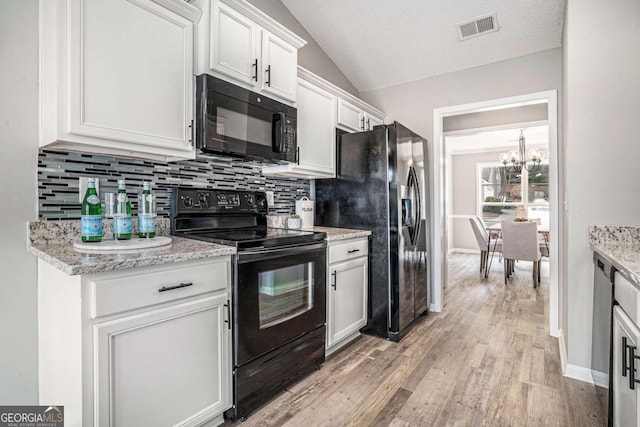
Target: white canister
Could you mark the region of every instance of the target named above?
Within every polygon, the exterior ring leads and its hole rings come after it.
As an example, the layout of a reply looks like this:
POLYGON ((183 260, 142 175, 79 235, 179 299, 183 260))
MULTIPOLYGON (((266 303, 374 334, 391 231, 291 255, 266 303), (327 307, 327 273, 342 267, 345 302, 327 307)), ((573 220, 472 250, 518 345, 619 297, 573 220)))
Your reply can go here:
POLYGON ((314 202, 305 196, 295 202, 296 208, 296 214, 301 217, 302 223, 302 229, 312 229, 314 226, 314 202))

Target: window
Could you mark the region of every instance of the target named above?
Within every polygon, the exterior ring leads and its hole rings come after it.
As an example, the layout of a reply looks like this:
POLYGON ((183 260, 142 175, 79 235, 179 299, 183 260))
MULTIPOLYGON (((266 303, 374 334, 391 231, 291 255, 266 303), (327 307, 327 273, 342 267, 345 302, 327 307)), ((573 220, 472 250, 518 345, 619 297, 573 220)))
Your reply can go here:
POLYGON ((541 164, 537 171, 530 173, 525 170, 521 173, 510 172, 500 163, 478 163, 477 167, 478 173, 477 177, 478 189, 478 214, 486 223, 490 224, 515 218, 516 209, 520 206, 524 206, 527 210, 529 218, 540 218, 542 224, 548 227, 549 217, 549 168, 548 163, 541 164))

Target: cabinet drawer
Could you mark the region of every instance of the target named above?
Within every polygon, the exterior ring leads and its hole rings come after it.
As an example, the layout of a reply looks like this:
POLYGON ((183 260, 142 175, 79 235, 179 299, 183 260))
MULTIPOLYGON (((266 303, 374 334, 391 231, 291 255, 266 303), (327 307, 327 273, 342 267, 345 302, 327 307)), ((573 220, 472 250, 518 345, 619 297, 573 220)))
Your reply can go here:
POLYGON ((328 260, 329 264, 363 256, 368 255, 368 239, 359 239, 355 240, 351 240, 339 243, 331 244, 328 249, 328 260))
POLYGON ((640 313, 638 313, 640 306, 640 290, 616 271, 614 281, 614 286, 615 298, 618 303, 631 319, 637 324, 640 317, 640 313))
POLYGON ((226 289, 230 280, 230 258, 225 257, 220 259, 172 264, 134 269, 113 273, 104 273, 88 276, 90 289, 93 293, 91 318, 104 316, 172 301, 213 291, 226 289))

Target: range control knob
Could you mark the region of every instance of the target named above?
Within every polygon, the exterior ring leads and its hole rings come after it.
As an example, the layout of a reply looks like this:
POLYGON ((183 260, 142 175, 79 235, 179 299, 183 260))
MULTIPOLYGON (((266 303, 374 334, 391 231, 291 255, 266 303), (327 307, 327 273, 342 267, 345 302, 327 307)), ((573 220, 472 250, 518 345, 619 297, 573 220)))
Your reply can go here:
POLYGON ((245 194, 245 198, 248 204, 253 205, 255 203, 254 200, 254 195, 252 194, 245 194))
POLYGON ((256 200, 257 206, 261 209, 267 209, 267 203, 266 198, 259 196, 255 198, 257 199, 256 200))
POLYGON ((200 193, 198 196, 198 197, 201 207, 208 207, 209 195, 208 193, 200 193))
POLYGON ((193 205, 193 200, 192 198, 188 196, 184 196, 183 199, 183 205, 188 208, 192 207, 193 205))

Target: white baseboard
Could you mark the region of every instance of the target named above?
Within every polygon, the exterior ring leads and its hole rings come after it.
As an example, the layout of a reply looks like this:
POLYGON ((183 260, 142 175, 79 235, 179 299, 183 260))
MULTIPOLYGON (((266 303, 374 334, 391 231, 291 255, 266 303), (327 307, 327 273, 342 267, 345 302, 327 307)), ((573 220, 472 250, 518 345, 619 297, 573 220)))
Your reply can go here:
POLYGON ((436 308, 435 304, 431 303, 433 304, 430 304, 429 309, 429 311, 434 312, 439 312, 435 310, 437 309, 436 308))
POLYGON ((567 355, 565 338, 562 328, 558 332, 558 341, 560 357, 560 362, 562 369, 563 376, 599 386, 608 388, 608 375, 602 372, 596 371, 592 371, 591 369, 567 363, 567 355))
POLYGON ((600 387, 602 387, 608 389, 609 383, 609 375, 603 372, 592 370, 591 373, 593 381, 594 384, 600 387))
POLYGON ((455 248, 454 248, 451 249, 450 248, 448 252, 449 254, 454 253, 465 253, 480 254, 480 251, 476 249, 455 248))

